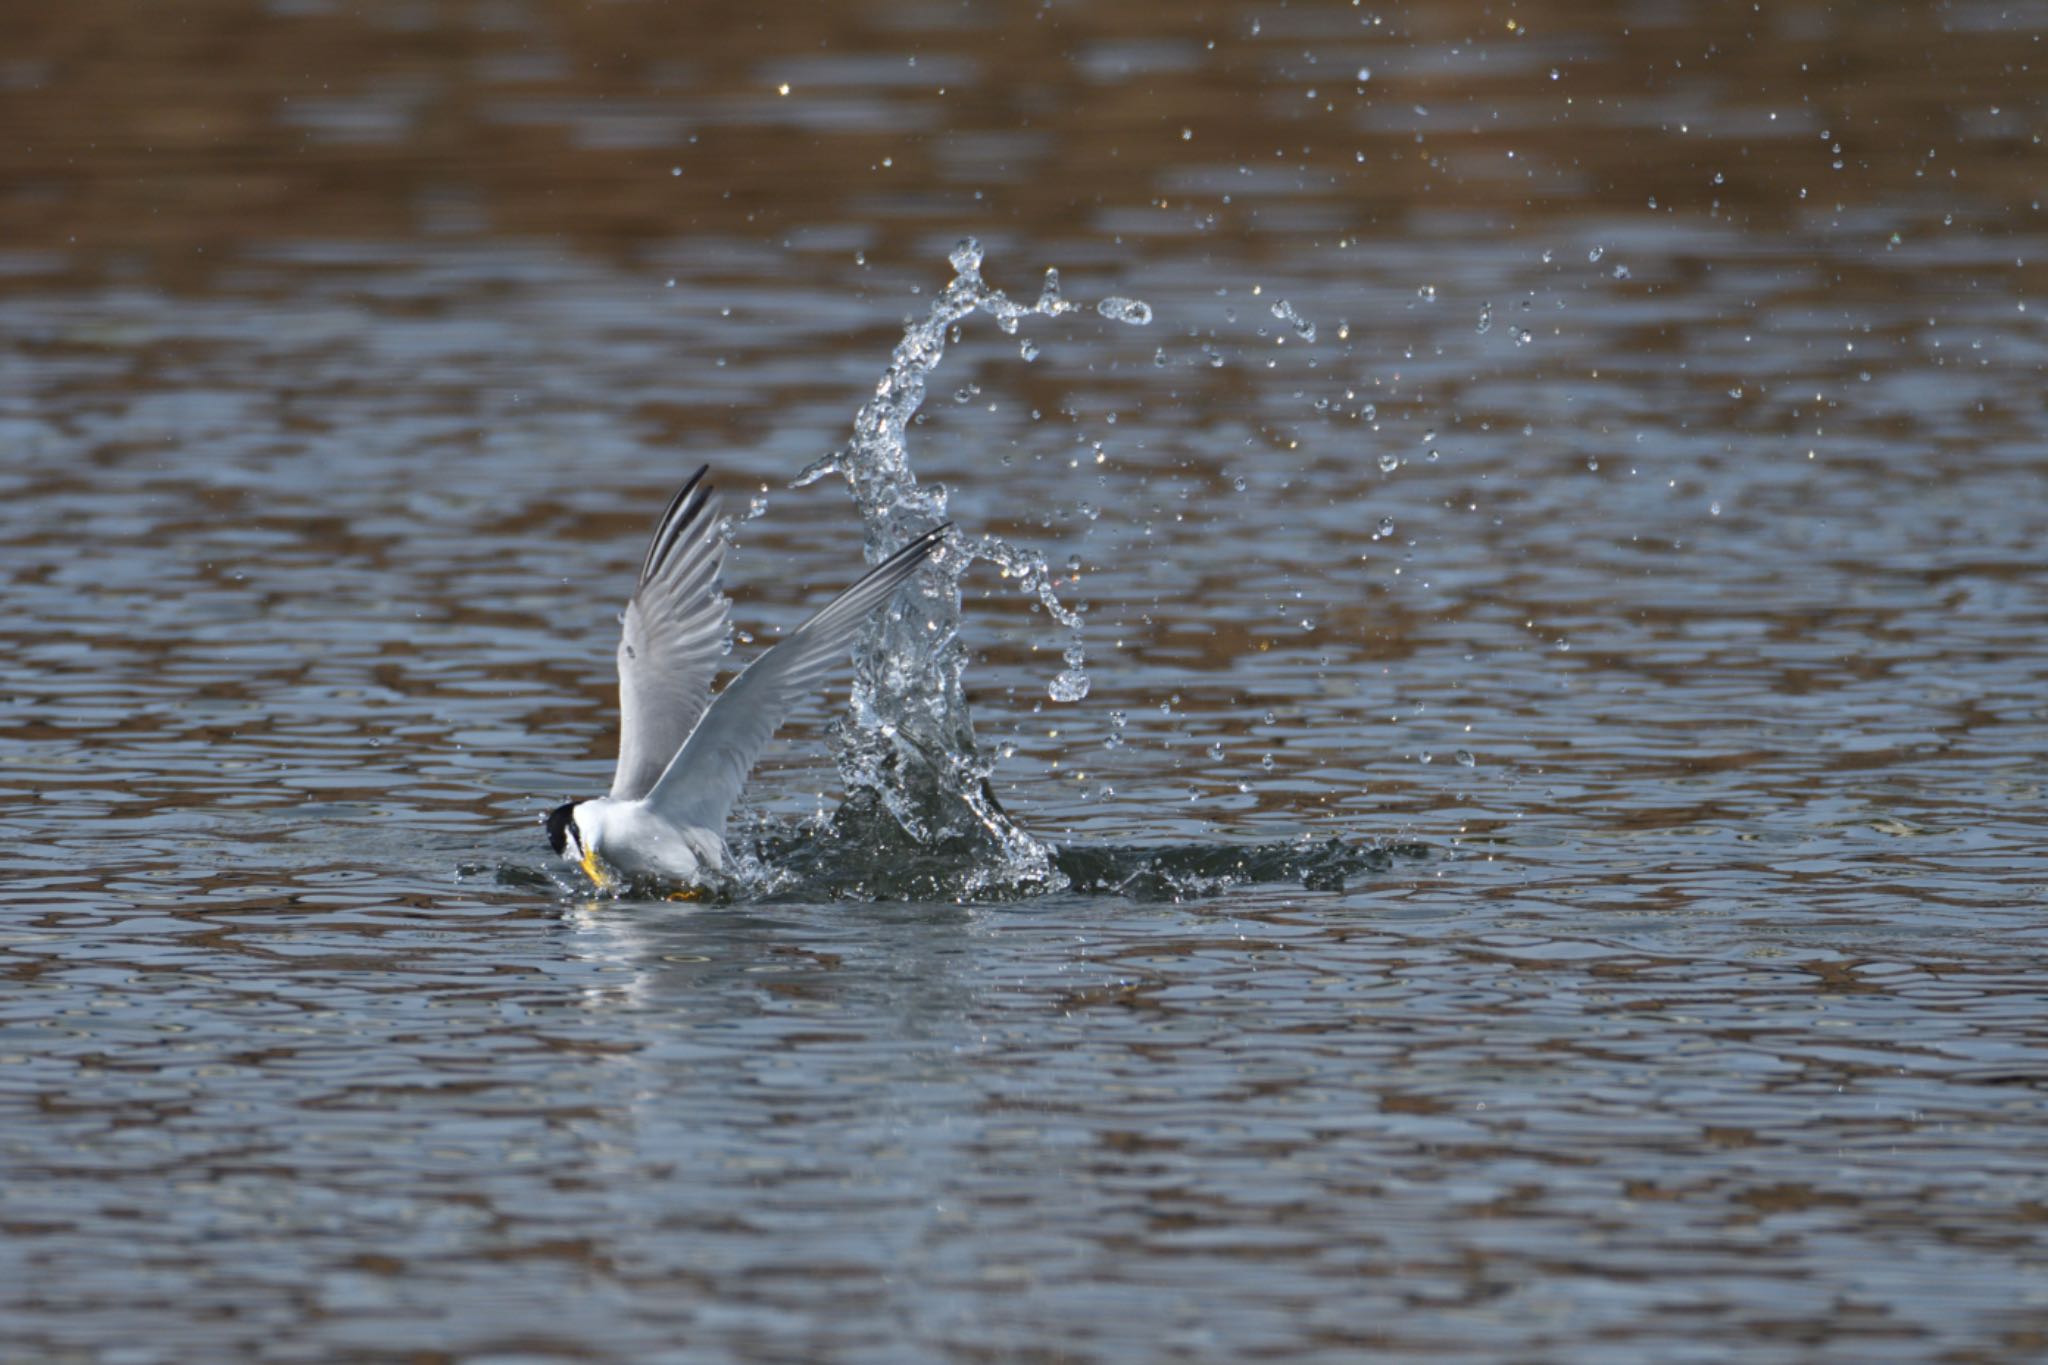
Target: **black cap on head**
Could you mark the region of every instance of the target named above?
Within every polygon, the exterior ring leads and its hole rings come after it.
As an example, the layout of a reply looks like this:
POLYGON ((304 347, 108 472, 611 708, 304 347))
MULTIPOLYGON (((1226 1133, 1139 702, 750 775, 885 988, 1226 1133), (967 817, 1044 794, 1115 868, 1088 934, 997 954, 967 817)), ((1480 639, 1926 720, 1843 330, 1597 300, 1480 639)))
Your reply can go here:
POLYGON ((568 830, 572 820, 573 802, 564 803, 553 810, 546 816, 545 825, 548 840, 556 856, 566 856, 568 830))

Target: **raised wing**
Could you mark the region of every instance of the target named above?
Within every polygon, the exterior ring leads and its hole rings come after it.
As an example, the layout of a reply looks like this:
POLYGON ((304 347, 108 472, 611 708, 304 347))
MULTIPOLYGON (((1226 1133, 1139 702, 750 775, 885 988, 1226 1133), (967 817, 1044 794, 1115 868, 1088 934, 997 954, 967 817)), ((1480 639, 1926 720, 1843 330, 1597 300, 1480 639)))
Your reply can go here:
POLYGON ((819 687, 829 670, 845 661, 862 626, 942 543, 950 526, 942 526, 919 537, 873 570, 744 670, 720 694, 648 796, 649 804, 664 818, 677 826, 707 828, 722 834, 727 817, 757 759, 793 704, 819 687))
POLYGON ((622 637, 617 651, 621 720, 618 764, 610 794, 614 799, 638 799, 653 787, 709 706, 711 683, 724 650, 728 602, 719 592, 719 575, 726 547, 719 528, 721 498, 705 481, 708 466, 698 470, 665 509, 648 548, 635 591, 622 616, 622 637))

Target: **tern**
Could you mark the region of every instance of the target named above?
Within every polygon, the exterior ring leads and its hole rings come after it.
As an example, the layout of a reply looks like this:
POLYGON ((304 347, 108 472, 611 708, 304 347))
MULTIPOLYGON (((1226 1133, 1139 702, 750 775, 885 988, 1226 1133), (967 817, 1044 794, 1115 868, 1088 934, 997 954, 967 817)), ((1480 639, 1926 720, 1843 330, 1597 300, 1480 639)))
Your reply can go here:
POLYGON ((724 837, 727 818, 757 759, 793 704, 817 689, 829 669, 847 658, 856 634, 945 540, 947 524, 912 540, 745 668, 714 699, 710 688, 725 648, 728 602, 719 589, 725 549, 718 492, 705 482, 709 466, 700 468, 670 502, 659 520, 624 612, 617 657, 621 728, 616 771, 609 795, 559 805, 545 817, 546 836, 556 855, 576 861, 599 887, 611 885, 615 873, 697 884, 705 874, 722 871, 729 856, 724 837))

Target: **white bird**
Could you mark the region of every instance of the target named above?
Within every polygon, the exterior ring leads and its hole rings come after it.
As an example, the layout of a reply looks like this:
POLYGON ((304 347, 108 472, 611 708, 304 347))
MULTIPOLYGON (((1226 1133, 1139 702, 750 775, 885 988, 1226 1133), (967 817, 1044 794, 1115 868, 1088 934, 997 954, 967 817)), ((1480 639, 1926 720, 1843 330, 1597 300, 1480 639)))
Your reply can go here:
POLYGON ((553 852, 577 862, 602 887, 614 872, 691 882, 723 869, 729 855, 724 838, 726 820, 755 762, 793 704, 817 688, 828 669, 846 658, 860 628, 943 542, 948 525, 927 532, 887 559, 743 670, 713 699, 710 687, 723 652, 728 604, 718 582, 726 545, 720 530, 720 497, 704 480, 709 467, 700 468, 672 499, 657 525, 624 616, 617 658, 621 719, 618 765, 609 795, 559 805, 544 820, 553 852))

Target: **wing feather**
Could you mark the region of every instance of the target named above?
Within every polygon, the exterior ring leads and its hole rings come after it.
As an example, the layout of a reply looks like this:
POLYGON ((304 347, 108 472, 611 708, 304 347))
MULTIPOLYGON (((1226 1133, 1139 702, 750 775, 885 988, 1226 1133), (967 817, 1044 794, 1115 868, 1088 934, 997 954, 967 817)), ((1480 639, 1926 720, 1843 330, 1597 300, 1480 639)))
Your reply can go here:
POLYGON ((883 562, 755 661, 721 692, 646 798, 657 813, 680 827, 707 828, 720 833, 754 764, 794 703, 817 690, 831 670, 846 661, 856 636, 867 621, 943 542, 949 526, 942 526, 918 538, 883 562))
POLYGON ((728 603, 718 590, 726 544, 720 532, 721 497, 705 480, 709 466, 700 468, 668 504, 653 533, 635 591, 624 612, 617 656, 621 720, 618 764, 610 795, 617 800, 646 796, 703 715, 710 701, 710 687, 724 648, 728 603))

